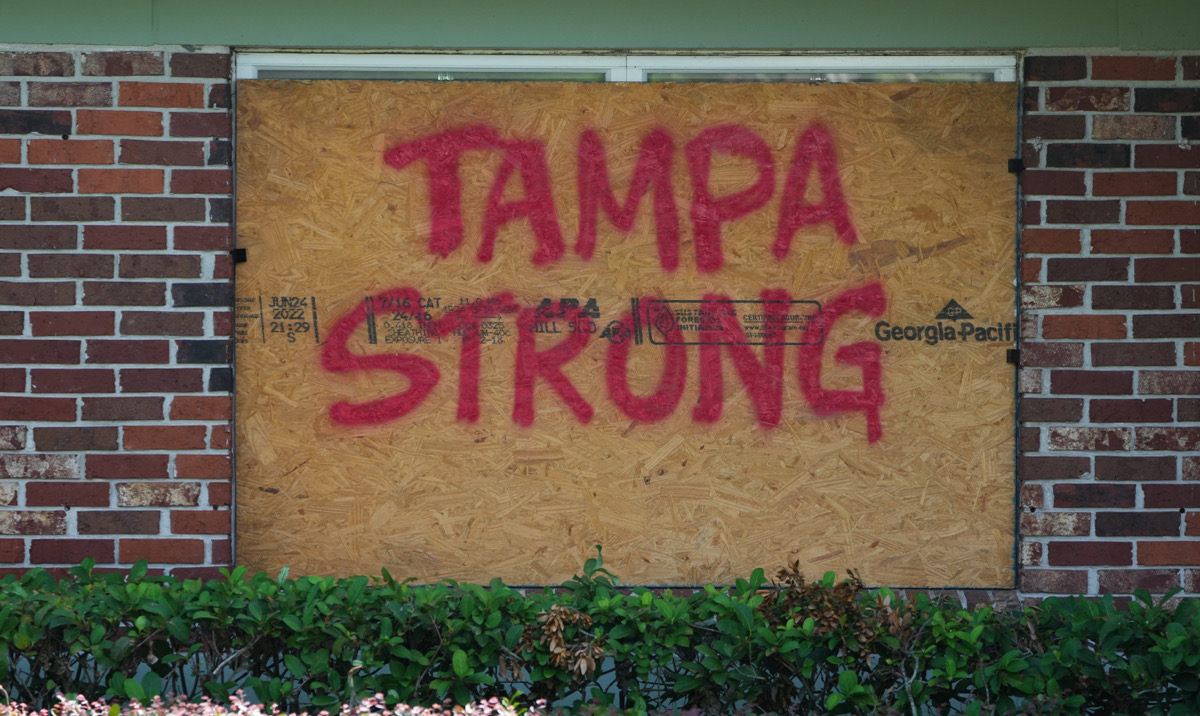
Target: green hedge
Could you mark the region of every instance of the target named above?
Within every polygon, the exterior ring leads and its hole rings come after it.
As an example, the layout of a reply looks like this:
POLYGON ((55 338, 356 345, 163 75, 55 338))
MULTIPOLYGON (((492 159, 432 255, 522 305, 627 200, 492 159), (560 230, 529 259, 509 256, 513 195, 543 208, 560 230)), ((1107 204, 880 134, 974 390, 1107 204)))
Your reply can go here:
POLYGON ((495 581, 487 587, 449 582, 421 587, 396 581, 385 571, 381 579, 247 576, 243 568, 209 583, 148 576, 142 563, 127 575, 95 573, 87 562, 58 582, 41 569, 0 581, 0 680, 12 700, 49 707, 56 692, 143 700, 159 693, 223 700, 239 688, 286 709, 328 707, 380 692, 389 704, 476 700, 495 696, 555 703, 589 702, 641 711, 684 708, 706 712, 895 713, 1200 713, 1200 618, 1191 599, 1170 608, 1141 592, 1127 609, 1116 609, 1112 599, 1052 599, 1019 609, 965 608, 919 595, 911 602, 886 589, 865 591, 856 577, 807 583, 793 564, 768 584, 761 569, 729 589, 705 588, 687 596, 639 588, 624 590, 598 559, 588 560, 582 574, 559 586, 525 594, 495 581))

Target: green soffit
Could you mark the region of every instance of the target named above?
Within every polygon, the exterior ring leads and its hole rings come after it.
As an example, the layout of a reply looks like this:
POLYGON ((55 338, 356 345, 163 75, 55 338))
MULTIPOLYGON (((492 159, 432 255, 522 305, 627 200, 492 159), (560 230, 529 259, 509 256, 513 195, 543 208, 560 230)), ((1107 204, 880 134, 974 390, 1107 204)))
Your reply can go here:
POLYGON ((1200 0, 825 0, 586 0, 0 0, 0 43, 114 45, 189 44, 259 48, 444 49, 678 50, 717 51, 890 50, 996 50, 1038 48, 1113 48, 1125 51, 1191 50, 1200 47, 1200 0))

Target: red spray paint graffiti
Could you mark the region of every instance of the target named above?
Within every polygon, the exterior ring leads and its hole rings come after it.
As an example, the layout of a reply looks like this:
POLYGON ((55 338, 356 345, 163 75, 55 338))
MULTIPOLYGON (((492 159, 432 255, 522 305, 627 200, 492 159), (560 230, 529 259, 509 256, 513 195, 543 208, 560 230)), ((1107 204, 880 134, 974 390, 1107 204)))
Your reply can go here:
MULTIPOLYGON (((445 258, 464 242, 461 165, 465 152, 498 151, 503 159, 488 194, 477 260, 490 262, 500 226, 527 218, 536 244, 531 263, 540 265, 561 260, 565 250, 543 143, 535 139, 506 140, 492 127, 477 124, 398 144, 385 152, 383 161, 399 171, 423 159, 428 179, 431 226, 427 249, 445 258), (505 188, 514 174, 520 174, 525 194, 522 200, 504 201, 505 188)), ((718 271, 723 264, 722 226, 764 208, 775 191, 776 167, 771 151, 760 135, 740 125, 724 124, 703 129, 684 149, 692 187, 691 220, 698 269, 703 273, 718 271), (759 172, 753 184, 730 195, 715 196, 709 183, 713 158, 717 153, 744 157, 755 163, 759 172)), ((675 141, 664 129, 653 129, 644 137, 625 201, 619 204, 610 182, 604 144, 595 130, 581 133, 577 154, 577 173, 579 230, 574 250, 581 259, 590 260, 595 253, 600 209, 620 232, 631 232, 639 202, 652 189, 659 264, 664 271, 675 271, 679 264, 680 226, 671 180, 675 141)), ((858 241, 842 189, 832 136, 822 126, 813 125, 802 134, 787 173, 779 208, 778 230, 772 250, 778 260, 786 258, 796 232, 805 227, 831 222, 839 238, 848 245, 858 241), (808 178, 815 164, 821 181, 823 198, 816 204, 805 203, 808 178)))
MULTIPOLYGON (((395 145, 384 154, 385 162, 399 171, 422 159, 428 176, 431 225, 428 250, 444 258, 464 243, 461 166, 465 152, 500 152, 500 165, 487 197, 477 260, 491 261, 499 229, 509 222, 528 220, 536 247, 530 261, 537 266, 559 260, 565 252, 543 143, 537 140, 503 140, 496 129, 478 124, 395 145), (525 195, 517 200, 505 199, 507 183, 519 174, 525 195)), ((530 427, 535 419, 535 396, 542 381, 580 423, 587 424, 596 411, 567 375, 566 366, 583 354, 596 331, 595 313, 582 310, 574 299, 522 309, 507 292, 448 311, 438 318, 422 313, 415 314, 424 334, 435 340, 460 338, 456 419, 474 423, 480 416, 482 324, 516 313, 517 343, 514 368, 512 421, 530 427), (565 320, 571 330, 551 345, 539 345, 539 326, 552 316, 565 320)), ((768 289, 761 292, 758 340, 749 342, 729 297, 708 293, 699 303, 698 400, 691 413, 694 423, 716 423, 724 413, 724 355, 728 355, 761 427, 772 428, 782 419, 787 324, 793 300, 786 290, 768 289)), ((683 147, 692 184, 691 219, 698 271, 715 272, 723 266, 722 227, 766 206, 774 193, 776 170, 771 150, 761 136, 739 125, 723 124, 705 129, 683 147), (739 191, 717 197, 709 184, 713 157, 719 154, 746 158, 758 168, 755 181, 739 191)), ((583 131, 578 147, 579 230, 574 251, 586 261, 595 255, 600 210, 618 231, 632 232, 639 203, 651 191, 660 268, 667 273, 679 267, 680 225, 671 178, 675 141, 665 130, 655 129, 644 136, 624 202, 619 202, 610 180, 604 143, 595 131, 583 131)), ((676 412, 687 384, 689 351, 667 302, 647 296, 615 324, 625 333, 610 336, 604 360, 607 396, 622 414, 647 424, 663 420, 676 412), (633 345, 624 326, 654 323, 660 331, 663 368, 656 388, 643 398, 632 391, 627 370, 633 345)), ((820 380, 826 342, 839 318, 855 311, 877 318, 887 306, 881 285, 876 283, 842 292, 806 323, 796 357, 799 386, 808 405, 820 416, 863 411, 870 444, 882 438, 880 408, 883 404, 881 352, 877 344, 862 342, 837 348, 835 361, 862 370, 862 390, 826 389, 820 380)), ((818 124, 803 132, 788 169, 779 207, 778 230, 771 250, 777 260, 786 259, 797 231, 830 222, 842 243, 858 241, 842 189, 832 136, 818 124), (821 182, 821 201, 812 204, 805 195, 814 166, 821 182)), ((393 422, 418 408, 442 378, 433 361, 411 353, 361 355, 349 352, 351 337, 368 318, 366 305, 355 308, 333 326, 322 354, 322 365, 331 372, 386 371, 404 376, 410 384, 402 393, 362 403, 339 402, 329 409, 332 422, 345 425, 393 422)), ((426 306, 417 290, 406 286, 374 296, 372 305, 426 306)))

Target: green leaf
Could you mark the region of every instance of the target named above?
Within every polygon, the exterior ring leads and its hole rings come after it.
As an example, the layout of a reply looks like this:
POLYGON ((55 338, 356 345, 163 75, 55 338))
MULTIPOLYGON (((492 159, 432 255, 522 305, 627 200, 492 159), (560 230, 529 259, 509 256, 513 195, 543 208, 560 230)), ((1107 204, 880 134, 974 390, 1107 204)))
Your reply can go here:
POLYGON ((706 683, 706 680, 690 675, 681 675, 676 678, 675 685, 675 690, 682 693, 696 689, 706 683))
POLYGON ((145 702, 146 698, 145 692, 140 684, 135 680, 131 678, 124 681, 123 687, 125 692, 125 696, 131 699, 136 699, 140 702, 145 702))
POLYGON ((856 691, 859 684, 857 676, 855 672, 849 669, 844 669, 838 675, 838 684, 841 691, 849 693, 856 691))
POLYGON ((142 683, 143 692, 146 697, 152 698, 162 693, 162 684, 160 676, 156 673, 152 671, 143 676, 142 683))
POLYGON ((827 711, 831 711, 844 701, 845 697, 841 694, 836 692, 831 694, 826 698, 825 707, 827 711))
POLYGON ((305 678, 307 670, 302 661, 296 655, 288 653, 284 657, 284 662, 289 673, 295 678, 301 680, 305 678))
POLYGON ((294 631, 299 632, 303 631, 303 625, 300 619, 294 614, 283 615, 282 622, 294 631))
POLYGON ((452 666, 455 674, 459 679, 463 679, 470 673, 467 654, 463 651, 455 648, 452 659, 452 666))

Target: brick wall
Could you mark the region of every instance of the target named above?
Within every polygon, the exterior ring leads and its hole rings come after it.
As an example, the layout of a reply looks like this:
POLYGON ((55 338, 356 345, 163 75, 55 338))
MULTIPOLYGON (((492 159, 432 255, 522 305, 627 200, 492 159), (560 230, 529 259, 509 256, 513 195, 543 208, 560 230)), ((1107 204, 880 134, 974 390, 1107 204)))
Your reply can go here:
MULTIPOLYGON (((122 566, 142 558, 177 574, 209 573, 231 561, 230 367, 228 362, 231 295, 229 53, 225 48, 0 48, 0 506, 0 567, 65 566, 91 556, 101 565, 122 566)), ((1024 337, 1020 372, 1020 588, 1025 595, 1182 588, 1200 594, 1200 304, 1200 147, 1200 60, 1200 56, 1032 55, 1026 61, 1021 275, 1024 337)))
POLYGON ((230 55, 228 49, 19 47, 0 47, 0 506, 0 562, 10 570, 32 565, 65 566, 90 556, 100 565, 128 565, 142 558, 177 574, 212 574, 231 561, 231 373, 229 351, 231 288, 231 188, 230 55))
POLYGON ((1025 62, 1024 158, 1021 257, 1023 324, 1020 373, 1021 587, 1022 593, 1127 593, 1139 587, 1158 592, 1181 587, 1189 593, 1200 592, 1200 357, 1200 145, 1200 101, 1200 56, 1030 55, 1025 62))

